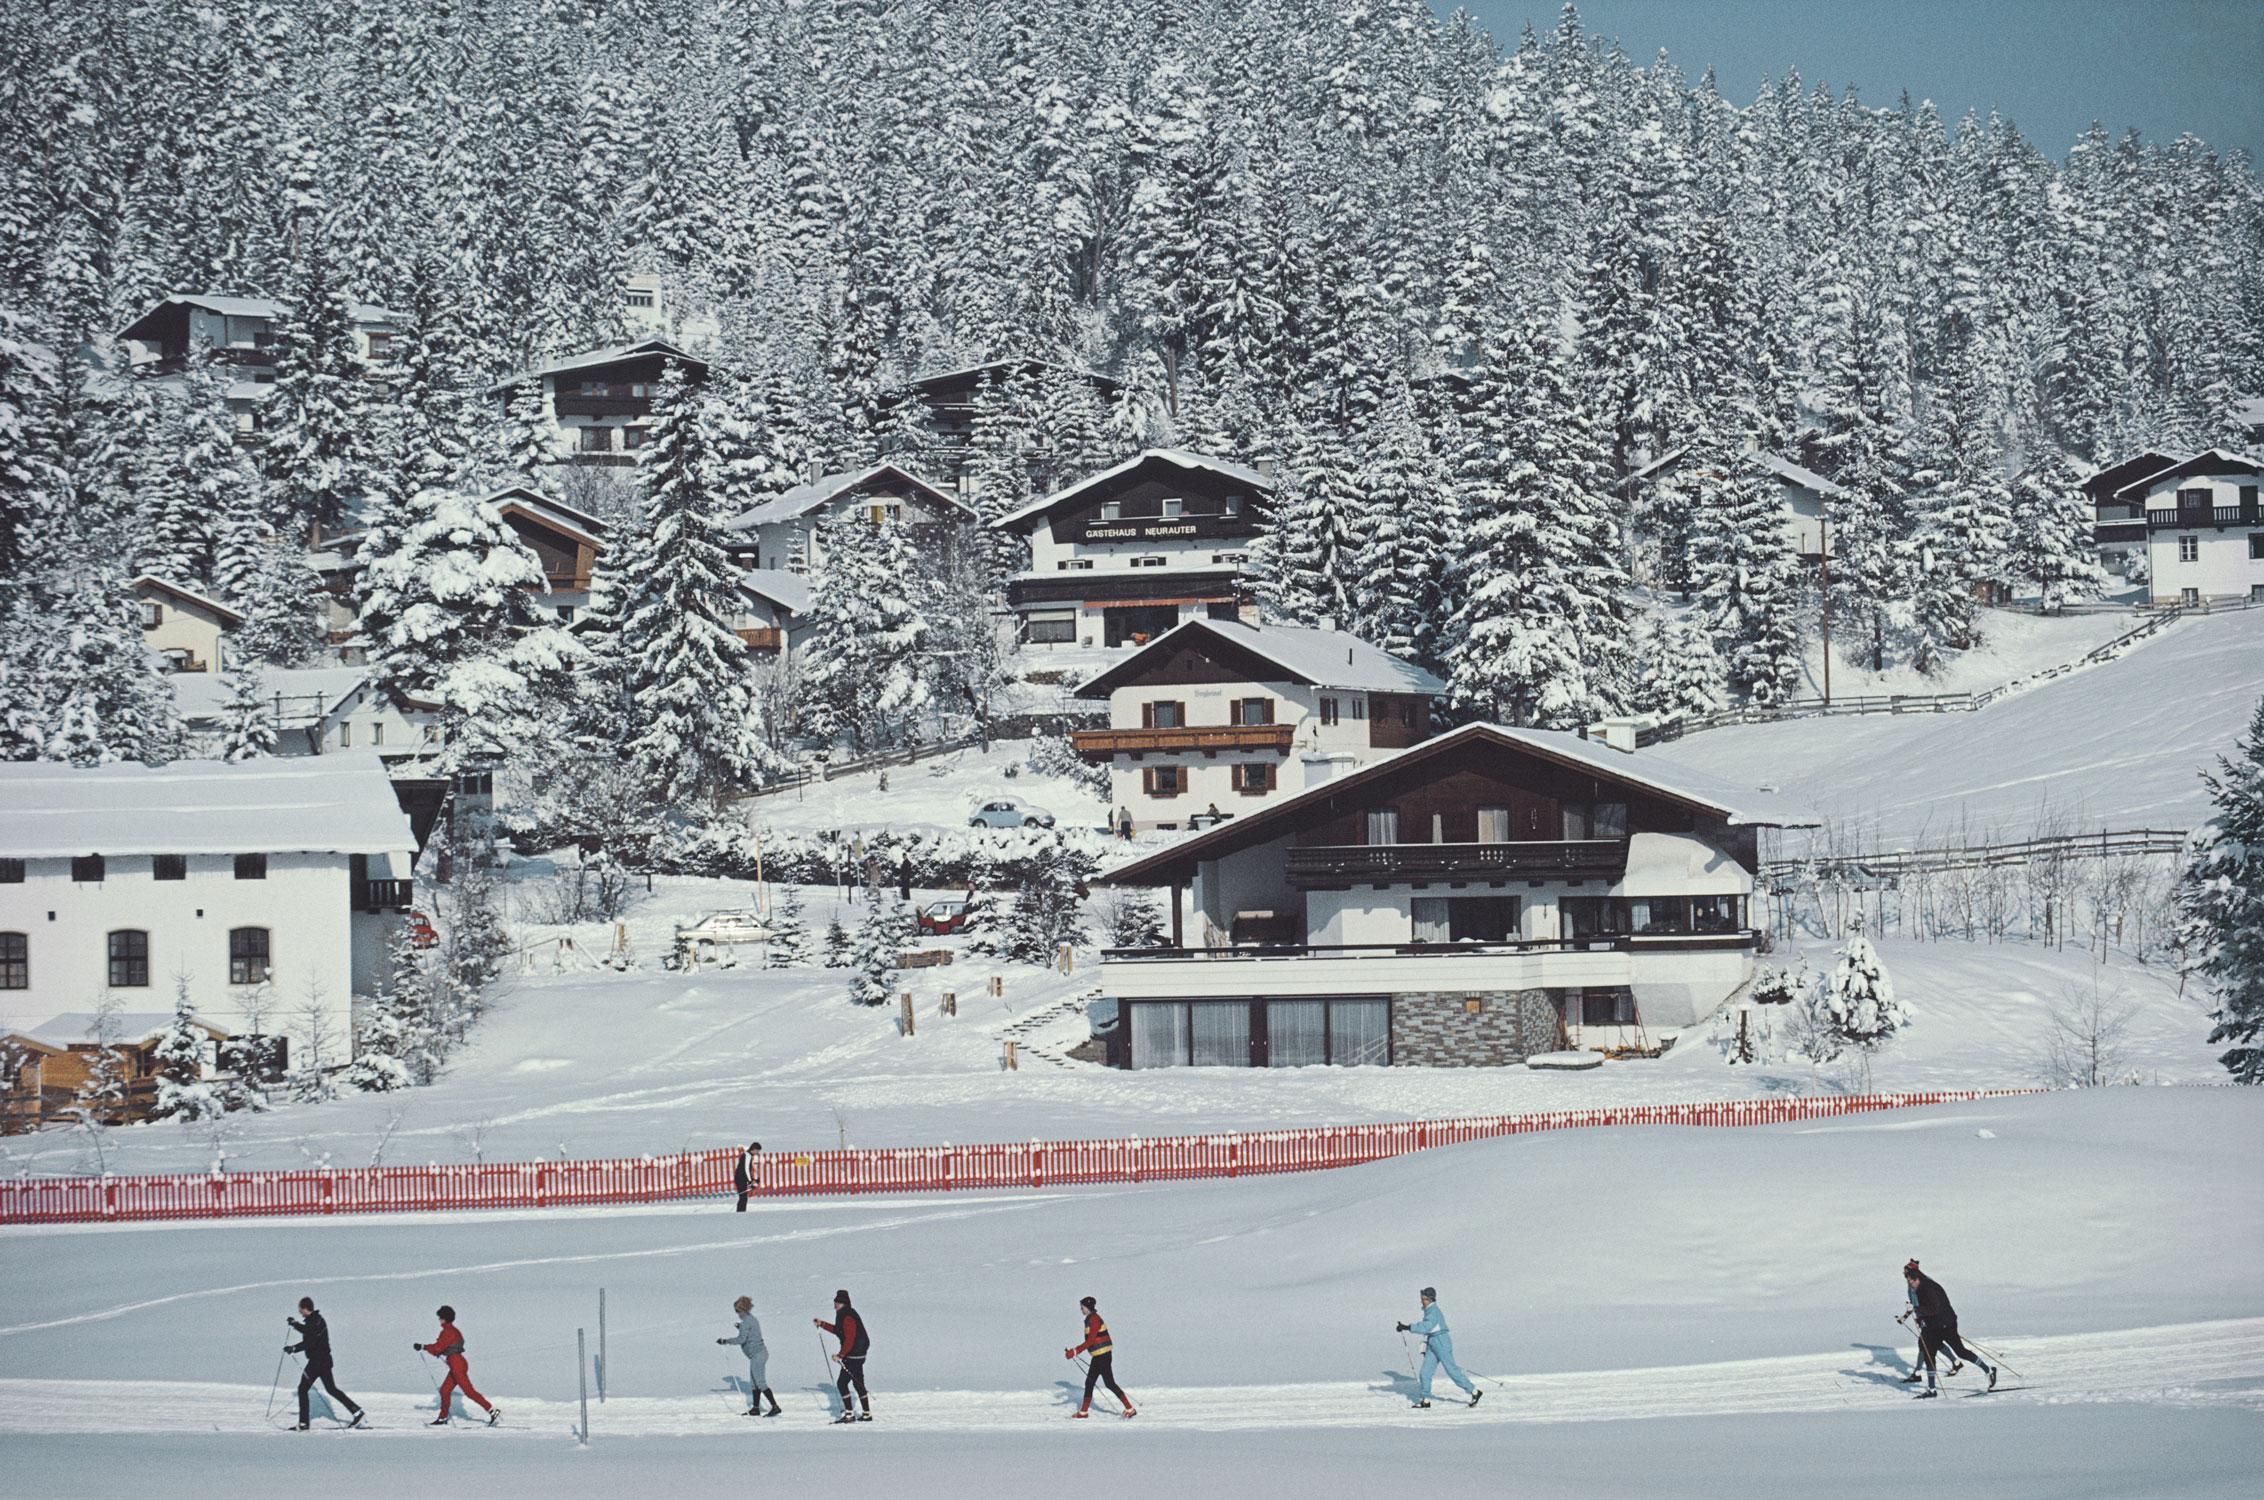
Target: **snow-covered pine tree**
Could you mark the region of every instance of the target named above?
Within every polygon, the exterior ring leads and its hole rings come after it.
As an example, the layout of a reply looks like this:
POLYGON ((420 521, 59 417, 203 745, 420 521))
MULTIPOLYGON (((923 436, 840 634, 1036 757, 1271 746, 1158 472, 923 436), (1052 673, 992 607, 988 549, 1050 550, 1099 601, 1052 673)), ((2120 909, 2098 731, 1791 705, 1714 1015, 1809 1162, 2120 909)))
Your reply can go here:
POLYGON ((2264 1084, 2264 699, 2260 699, 2245 734, 2203 779, 2212 799, 2214 813, 2196 834, 2179 886, 2181 969, 2200 978, 2217 1000, 2209 1042, 2231 1044, 2219 1059, 2237 1083, 2264 1084))
POLYGON ((160 418, 146 438, 152 450, 137 498, 141 507, 138 569, 194 590, 215 583, 220 540, 228 523, 244 509, 251 482, 243 467, 234 421, 224 402, 225 377, 211 362, 209 349, 200 347, 192 352, 177 389, 161 397, 160 418))
POLYGON ((765 966, 772 968, 802 967, 809 963, 809 936, 805 921, 805 901, 800 885, 788 883, 777 886, 770 919, 771 936, 766 947, 765 966))
POLYGON ((246 668, 233 673, 222 712, 221 759, 233 764, 276 754, 278 736, 272 704, 263 675, 255 669, 246 668))
POLYGON ((612 626, 608 648, 619 670, 628 756, 641 769, 648 799, 667 806, 709 805, 736 789, 756 784, 777 760, 757 729, 747 646, 734 630, 742 605, 736 571, 724 549, 710 491, 714 475, 706 406, 673 366, 663 379, 648 443, 639 456, 639 481, 643 492, 636 537, 606 582, 612 626))
POLYGON ((1013 903, 1004 920, 1001 949, 1006 957, 1026 964, 1052 965, 1060 943, 1080 944, 1086 938, 1080 892, 1095 862, 1056 833, 1031 841, 1013 903))
POLYGON ((1655 617, 1647 639, 1639 639, 1638 654, 1643 663, 1641 710, 1666 718, 1706 715, 1725 707, 1725 668, 1708 629, 1699 620, 1686 616, 1659 623, 1655 617))
POLYGON ((411 1061, 429 1042, 422 1012, 421 978, 413 951, 402 932, 389 946, 387 967, 365 1007, 352 1059, 340 1076, 348 1088, 363 1092, 389 1092, 408 1088, 418 1081, 411 1061))
POLYGON ((2094 506, 2080 488, 2080 475, 2072 460, 2054 451, 2041 456, 2013 480, 2011 573, 2036 585, 2041 610, 2058 614, 2068 603, 2097 596, 2107 586, 2107 575, 2097 556, 2094 506))
POLYGON ((1165 943, 1166 935, 1161 911, 1154 892, 1134 887, 1115 891, 1103 904, 1104 918, 1110 946, 1116 948, 1158 947, 1165 943))
POLYGON ((504 419, 499 431, 506 469, 539 486, 549 466, 559 461, 557 430, 546 412, 541 379, 525 379, 511 386, 504 419))
POLYGON ((35 345, 35 324, 13 306, 0 305, 0 579, 22 578, 27 562, 22 540, 47 517, 57 492, 51 435, 41 430, 54 397, 54 381, 48 353, 35 345))
POLYGON ((1261 592, 1274 612, 1292 623, 1351 628, 1360 616, 1357 588, 1368 537, 1356 465, 1347 446, 1326 426, 1299 424, 1290 433, 1270 527, 1252 553, 1251 564, 1261 592))
POLYGON ((205 1078, 204 1060, 209 1038, 195 1019, 186 974, 178 978, 173 1018, 154 1052, 158 1073, 157 1093, 151 1112, 153 1118, 178 1120, 186 1126, 220 1118, 227 1110, 221 1090, 205 1078))
POLYGON ((1983 377, 1978 339, 1967 332, 1952 354, 1945 382, 1935 397, 1912 476, 1912 506, 1916 521, 1915 627, 1921 667, 1930 664, 1943 649, 1965 650, 1978 643, 1974 612, 1977 602, 2009 581, 2012 534, 2011 494, 2003 468, 2003 450, 1983 377))
POLYGON ((898 993, 900 973, 897 957, 910 940, 916 920, 910 908, 890 894, 875 893, 865 921, 850 944, 846 967, 850 970, 849 998, 858 1005, 878 1006, 890 1003, 898 993))
POLYGON ((1861 1090, 1868 1092, 1871 1082, 1871 1055, 1911 1021, 1908 1009, 1897 997, 1878 952, 1862 931, 1861 918, 1856 918, 1830 972, 1823 977, 1818 989, 1820 1018, 1846 1048, 1854 1051, 1861 1060, 1861 1090))
POLYGON ((1691 524, 1692 575, 1696 604, 1724 666, 1727 687, 1746 701, 1768 706, 1793 696, 1798 687, 1800 642, 1798 564, 1785 530, 1782 501, 1769 476, 1754 466, 1718 453, 1685 460, 1693 472, 1716 476, 1704 487, 1691 524))
POLYGON ((121 1123, 128 1098, 129 1060, 122 1046, 124 1037, 123 1002, 114 994, 105 994, 95 1009, 86 1039, 95 1045, 86 1055, 84 1076, 73 1097, 81 1122, 88 1125, 121 1123))
POLYGON ((850 965, 854 951, 854 945, 846 929, 837 915, 829 921, 824 937, 822 961, 824 968, 844 968, 850 965))
POLYGON ((1392 654, 1430 668, 1440 662, 1445 623, 1445 570, 1450 537, 1459 530, 1446 519, 1451 499, 1445 468, 1435 458, 1415 416, 1411 394, 1402 379, 1366 433, 1365 456, 1357 473, 1364 540, 1353 585, 1357 614, 1349 624, 1360 635, 1392 654))
POLYGON ((273 488, 277 528, 295 532, 318 526, 336 532, 354 520, 374 464, 370 392, 346 297, 333 281, 326 250, 318 235, 308 234, 301 245, 289 291, 290 307, 277 328, 274 392, 262 408, 261 469, 273 488))
POLYGON ((923 575, 898 527, 877 527, 855 519, 824 524, 824 562, 813 581, 807 640, 800 659, 805 721, 809 730, 825 738, 846 735, 855 749, 896 742, 909 732, 932 696, 923 660, 929 643, 928 615, 919 592, 923 575))
POLYGON ((60 637, 50 642, 40 671, 49 695, 42 758, 88 767, 131 759, 159 765, 178 754, 179 726, 175 697, 142 639, 137 608, 119 573, 97 567, 74 568, 62 581, 60 637))

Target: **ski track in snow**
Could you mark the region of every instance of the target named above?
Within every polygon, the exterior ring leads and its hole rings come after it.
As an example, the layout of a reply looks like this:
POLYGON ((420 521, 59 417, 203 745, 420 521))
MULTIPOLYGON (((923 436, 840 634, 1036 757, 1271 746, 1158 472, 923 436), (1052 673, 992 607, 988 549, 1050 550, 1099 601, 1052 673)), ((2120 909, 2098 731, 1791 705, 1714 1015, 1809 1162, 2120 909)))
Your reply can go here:
MULTIPOLYGON (((1487 1394, 1477 1409, 1451 1404, 1460 1394, 1441 1381, 1447 1399, 1425 1414, 1408 1408, 1408 1376, 1386 1371, 1378 1382, 1204 1387, 1130 1386, 1141 1411, 1134 1427, 1208 1431, 1428 1424, 1443 1428, 1848 1411, 1910 1402, 1901 1352, 1856 1345, 1846 1351, 1724 1363, 1489 1377, 1472 1372, 1487 1394)), ((2024 1375, 1987 1399, 1987 1405, 2131 1404, 2247 1410, 2264 1416, 2264 1317, 2059 1336, 1991 1340, 2024 1375)), ((257 1434, 286 1422, 289 1391, 276 1398, 276 1418, 263 1416, 270 1396, 253 1385, 154 1381, 100 1381, 0 1378, 0 1432, 18 1434, 257 1434)), ((756 1420, 738 1416, 737 1394, 718 1387, 683 1397, 616 1396, 591 1410, 597 1438, 713 1435, 751 1429, 805 1431, 833 1411, 831 1392, 813 1386, 789 1391, 788 1417, 756 1420)), ((1046 1391, 892 1391, 881 1387, 872 1431, 939 1433, 1033 1430, 1063 1421, 1077 1390, 1065 1381, 1046 1391)), ((558 1438, 579 1421, 575 1402, 534 1399, 489 1389, 507 1417, 492 1431, 470 1418, 457 1425, 492 1439, 558 1438)), ((344 1383, 370 1411, 373 1436, 419 1433, 435 1408, 428 1392, 363 1394, 347 1370, 344 1383)), ((1971 1370, 1944 1388, 1951 1403, 1982 1387, 1971 1370)), ((1094 1426, 1122 1425, 1122 1419, 1096 1410, 1094 1426)), ((1954 1409, 1937 1404, 1913 1410, 1913 1419, 1954 1409)))

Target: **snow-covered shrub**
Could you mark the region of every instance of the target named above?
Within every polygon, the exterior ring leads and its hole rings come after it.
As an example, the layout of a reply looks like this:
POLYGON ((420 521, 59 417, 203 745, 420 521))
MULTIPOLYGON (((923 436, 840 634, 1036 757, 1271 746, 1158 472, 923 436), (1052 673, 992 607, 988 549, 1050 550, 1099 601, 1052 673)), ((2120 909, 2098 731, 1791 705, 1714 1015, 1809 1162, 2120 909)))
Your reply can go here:
POLYGON ((773 902, 770 920, 771 936, 766 946, 764 967, 779 968, 804 966, 809 962, 809 937, 804 919, 805 905, 800 886, 789 884, 778 888, 778 893, 773 902))
POLYGON ((1016 897, 1004 921, 1000 948, 1004 955, 1017 961, 1042 965, 1054 963, 1059 945, 1085 941, 1082 907, 1082 884, 1093 869, 1093 859, 1058 836, 1034 848, 1017 886, 1016 897))
POLYGON ((2238 1083, 2264 1083, 2264 700, 2259 700, 2248 729, 2230 756, 2220 757, 2215 771, 2203 773, 2216 812, 2195 835, 2190 859, 2179 886, 2181 969, 2199 976, 2218 1001, 2209 1041, 2232 1043, 2220 1060, 2238 1083))
POLYGON ((1165 944, 1166 932, 1161 911, 1153 893, 1147 890, 1126 888, 1111 890, 1097 902, 1109 945, 1114 948, 1159 947, 1165 944))
POLYGON ((1859 918, 1854 924, 1832 970, 1814 990, 1808 1010, 1815 1027, 1822 1035, 1813 1041, 1834 1044, 1827 1056, 1808 1055, 1819 1062, 1851 1051, 1857 1057, 1861 1088, 1868 1090, 1871 1079, 1870 1056, 1910 1021, 1909 1011, 1898 998, 1874 945, 1863 935, 1859 918))
MULTIPOLYGON (((1037 774, 1065 779, 1104 801, 1111 797, 1111 779, 1108 765, 1088 760, 1077 753, 1066 734, 1038 735, 1032 740, 1027 762, 1031 771, 1037 774)), ((1016 768, 1008 766, 1009 773, 1016 768)))
POLYGON ((1778 1036, 1779 1019, 1784 1013, 1780 1007, 1758 1003, 1756 995, 1752 1001, 1724 1007, 1715 1017, 1711 1038, 1729 1066, 1770 1064, 1782 1059, 1782 1045, 1778 1036))
POLYGON ((854 1003, 871 1006, 885 1005, 894 997, 898 987, 898 956, 917 936, 916 917, 911 907, 890 897, 876 896, 875 904, 850 945, 848 966, 850 973, 849 996, 854 1003))
POLYGON ((204 1075, 205 1032, 195 1023, 186 977, 178 981, 174 1017, 154 1054, 158 1067, 158 1089, 152 1112, 153 1118, 178 1120, 185 1125, 193 1125, 219 1118, 228 1109, 224 1090, 204 1075))
POLYGON ((842 968, 850 965, 853 946, 850 936, 837 917, 829 922, 825 935, 822 962, 826 968, 842 968))

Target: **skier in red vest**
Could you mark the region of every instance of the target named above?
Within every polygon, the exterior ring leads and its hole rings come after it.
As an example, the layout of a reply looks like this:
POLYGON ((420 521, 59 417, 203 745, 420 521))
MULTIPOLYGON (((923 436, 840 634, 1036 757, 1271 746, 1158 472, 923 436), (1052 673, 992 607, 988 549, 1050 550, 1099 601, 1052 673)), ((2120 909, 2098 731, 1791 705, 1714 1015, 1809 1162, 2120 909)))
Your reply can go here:
POLYGON ((439 1389, 439 1413, 430 1425, 448 1425, 450 1421, 450 1402, 452 1394, 459 1389, 472 1401, 488 1412, 488 1425, 494 1426, 502 1414, 470 1383, 463 1336, 454 1323, 455 1312, 451 1306, 443 1305, 436 1312, 441 1324, 438 1336, 428 1344, 412 1344, 413 1349, 421 1353, 444 1358, 448 1374, 439 1389))
POLYGON ((1087 1418, 1096 1385, 1104 1383, 1123 1405, 1123 1414, 1127 1419, 1136 1415, 1136 1410, 1113 1376, 1113 1343, 1106 1324, 1097 1311, 1096 1301, 1091 1295, 1080 1299, 1079 1306, 1084 1315, 1085 1338, 1081 1343, 1065 1350, 1065 1358, 1073 1359, 1081 1353, 1090 1355, 1081 1407, 1072 1415, 1077 1418, 1087 1418))
POLYGON ((872 1420, 869 1393, 866 1386, 864 1368, 870 1345, 869 1332, 861 1314, 853 1307, 848 1290, 837 1290, 834 1299, 836 1323, 813 1318, 814 1325, 822 1332, 837 1335, 841 1349, 833 1357, 841 1366, 837 1384, 843 1411, 835 1420, 837 1424, 872 1420), (852 1385, 862 1408, 861 1412, 852 1412, 850 1401, 852 1385))

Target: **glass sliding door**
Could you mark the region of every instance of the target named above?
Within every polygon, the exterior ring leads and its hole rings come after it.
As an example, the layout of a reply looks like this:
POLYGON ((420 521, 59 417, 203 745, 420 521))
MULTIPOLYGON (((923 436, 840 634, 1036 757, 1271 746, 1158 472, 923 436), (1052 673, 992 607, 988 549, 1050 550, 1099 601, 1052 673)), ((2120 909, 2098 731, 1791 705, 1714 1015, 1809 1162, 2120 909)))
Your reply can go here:
POLYGON ((1198 1066, 1249 1066, 1251 1062, 1250 1006, 1248 1001, 1194 1001, 1189 1005, 1192 1062, 1198 1066))
POLYGON ((1389 1030, 1389 1002, 1384 1000, 1334 1000, 1328 1002, 1329 1062, 1337 1066, 1384 1065, 1390 1061, 1389 1030))
POLYGON ((1267 1002, 1268 1066, 1275 1067, 1319 1065, 1327 1062, 1326 1031, 1326 1003, 1321 1001, 1276 1001, 1267 1002))
POLYGON ((1167 1003, 1136 1003, 1128 1006, 1131 1035, 1132 1067, 1136 1069, 1182 1066, 1189 1062, 1189 1008, 1183 1003, 1167 1003))

